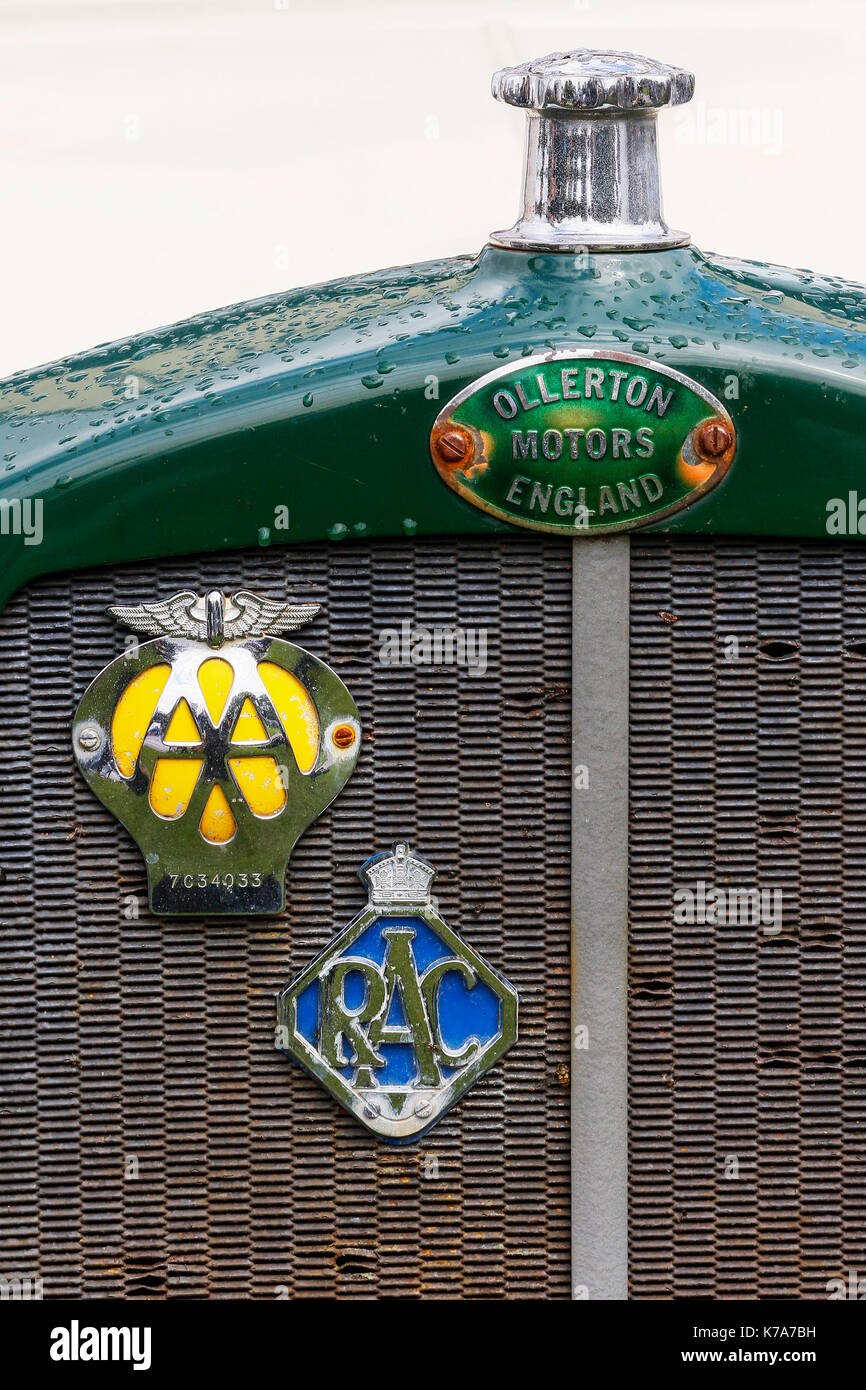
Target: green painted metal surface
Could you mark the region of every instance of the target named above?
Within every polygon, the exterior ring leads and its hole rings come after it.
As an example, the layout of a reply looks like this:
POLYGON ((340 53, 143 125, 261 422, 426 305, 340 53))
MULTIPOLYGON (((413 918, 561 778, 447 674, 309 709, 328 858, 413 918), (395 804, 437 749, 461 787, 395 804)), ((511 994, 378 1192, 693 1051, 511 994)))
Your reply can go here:
POLYGON ((866 505, 866 289, 802 272, 702 255, 694 248, 654 253, 531 255, 487 247, 480 255, 360 276, 225 309, 8 378, 0 387, 0 553, 3 559, 0 601, 35 575, 60 569, 249 545, 423 533, 474 534, 515 529, 477 510, 444 485, 429 459, 429 432, 441 405, 480 375, 535 353, 590 347, 643 355, 686 373, 726 404, 740 440, 735 465, 719 487, 691 507, 649 528, 690 533, 826 536, 831 499, 844 501, 844 529, 857 532, 861 491, 866 505))

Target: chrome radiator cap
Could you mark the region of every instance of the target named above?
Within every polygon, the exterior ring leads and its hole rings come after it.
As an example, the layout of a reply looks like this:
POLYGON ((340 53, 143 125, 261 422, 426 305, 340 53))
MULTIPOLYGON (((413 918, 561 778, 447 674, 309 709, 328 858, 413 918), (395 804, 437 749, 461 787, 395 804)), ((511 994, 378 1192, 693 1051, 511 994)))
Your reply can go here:
POLYGON ((658 158, 656 116, 660 107, 689 102, 694 90, 694 76, 685 70, 635 55, 610 51, 578 50, 558 53, 498 71, 491 80, 494 98, 526 110, 528 116, 522 213, 513 228, 491 234, 492 244, 509 249, 568 251, 657 250, 687 245, 689 235, 669 229, 663 218, 658 158))

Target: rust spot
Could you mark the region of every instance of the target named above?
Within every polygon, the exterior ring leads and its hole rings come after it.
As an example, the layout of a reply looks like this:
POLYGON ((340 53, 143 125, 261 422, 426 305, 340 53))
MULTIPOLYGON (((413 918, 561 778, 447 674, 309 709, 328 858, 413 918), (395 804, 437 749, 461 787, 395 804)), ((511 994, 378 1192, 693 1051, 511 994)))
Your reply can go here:
POLYGON ((636 1000, 649 1003, 656 1003, 670 996, 672 992, 672 977, 663 974, 655 976, 642 974, 635 979, 631 989, 632 997, 636 1000))
POLYGON ((788 661, 796 657, 800 649, 800 643, 797 639, 775 638, 769 638, 759 641, 758 648, 760 653, 769 660, 776 662, 788 661))
POLYGON ((352 1275, 360 1275, 371 1279, 379 1260, 379 1254, 373 1249, 362 1247, 346 1247, 335 1253, 335 1263, 337 1270, 352 1275))
POLYGON ((705 460, 714 460, 723 457, 731 448, 734 442, 733 432, 726 422, 717 418, 705 423, 698 431, 695 437, 695 450, 699 457, 705 460))
POLYGON ((677 615, 668 610, 659 610, 658 615, 664 623, 671 625, 675 624, 679 619, 677 615))
POLYGON ((571 688, 569 683, 551 681, 532 687, 504 699, 503 703, 518 710, 519 717, 533 717, 539 714, 544 704, 555 703, 570 698, 571 688))
POLYGON ((447 464, 459 463, 466 459, 472 451, 473 446, 471 436, 464 430, 454 427, 449 427, 434 440, 434 446, 442 459, 447 464))
POLYGON ((349 725, 340 725, 332 732, 332 739, 337 748, 344 749, 351 747, 356 738, 356 733, 353 727, 349 725))
POLYGON ((460 474, 466 480, 472 481, 485 472, 489 465, 484 453, 483 437, 467 426, 450 421, 444 421, 433 429, 430 442, 431 454, 437 469, 447 482, 452 475, 460 474))

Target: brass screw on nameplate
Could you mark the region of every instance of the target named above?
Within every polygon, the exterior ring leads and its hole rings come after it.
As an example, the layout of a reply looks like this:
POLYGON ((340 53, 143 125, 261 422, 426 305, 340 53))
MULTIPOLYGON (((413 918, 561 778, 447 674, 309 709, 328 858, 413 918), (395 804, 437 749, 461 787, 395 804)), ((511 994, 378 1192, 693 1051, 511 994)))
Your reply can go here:
POLYGON ((716 459, 721 457, 729 450, 733 443, 733 435, 730 429, 722 420, 712 420, 703 425, 698 432, 695 443, 696 452, 704 459, 716 459))
POLYGON ((435 442, 435 446, 442 459, 449 463, 455 463, 464 460, 470 453, 472 449, 472 441, 468 434, 460 430, 452 429, 442 433, 435 442))

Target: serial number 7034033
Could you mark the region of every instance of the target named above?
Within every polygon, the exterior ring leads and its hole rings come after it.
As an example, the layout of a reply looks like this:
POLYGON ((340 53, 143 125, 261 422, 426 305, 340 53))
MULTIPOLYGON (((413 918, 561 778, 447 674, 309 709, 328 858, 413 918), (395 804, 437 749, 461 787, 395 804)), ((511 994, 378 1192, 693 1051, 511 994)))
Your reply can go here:
POLYGON ((171 875, 171 887, 176 888, 181 882, 184 888, 199 888, 204 889, 210 886, 220 887, 230 891, 235 888, 260 887, 262 883, 262 873, 230 873, 209 875, 205 873, 177 875, 171 875))

